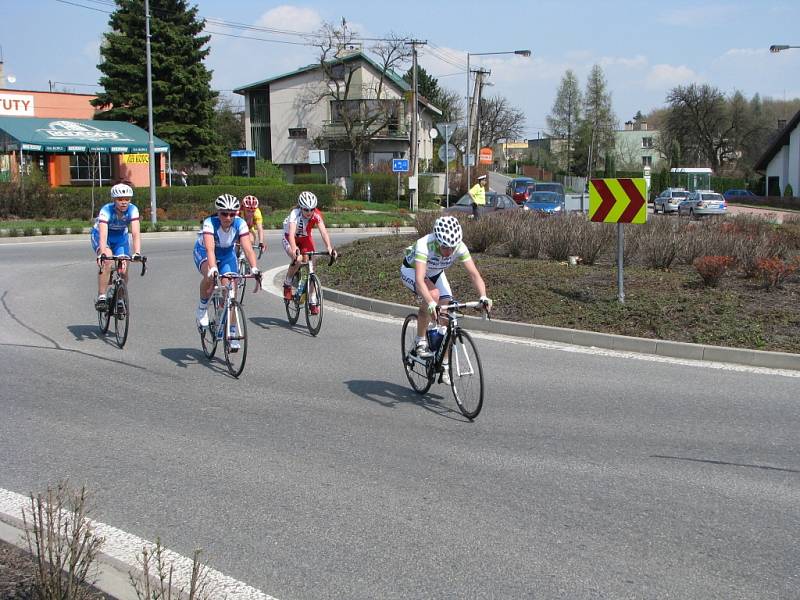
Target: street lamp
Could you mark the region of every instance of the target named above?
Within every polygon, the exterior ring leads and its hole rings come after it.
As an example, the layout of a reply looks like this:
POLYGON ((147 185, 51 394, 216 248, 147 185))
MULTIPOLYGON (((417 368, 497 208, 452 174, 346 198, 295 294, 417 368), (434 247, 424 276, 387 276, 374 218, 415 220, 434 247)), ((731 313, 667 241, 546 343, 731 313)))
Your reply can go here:
POLYGON ((778 53, 782 51, 794 48, 800 48, 800 46, 792 45, 781 45, 777 44, 775 45, 770 45, 769 49, 771 53, 778 53))
POLYGON ((471 137, 471 126, 472 104, 470 101, 470 57, 475 56, 498 55, 512 54, 527 57, 531 57, 531 52, 528 48, 523 50, 506 51, 498 52, 467 53, 467 75, 466 100, 468 104, 466 114, 467 124, 467 144, 465 158, 465 163, 467 178, 467 190, 469 190, 471 182, 470 178, 471 174, 470 167, 471 137))

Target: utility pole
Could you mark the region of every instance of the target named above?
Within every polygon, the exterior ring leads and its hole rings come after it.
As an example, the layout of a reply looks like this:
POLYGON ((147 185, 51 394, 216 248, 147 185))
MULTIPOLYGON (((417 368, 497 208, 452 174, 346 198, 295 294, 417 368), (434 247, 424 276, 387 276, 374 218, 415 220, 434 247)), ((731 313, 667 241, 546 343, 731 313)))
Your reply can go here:
POLYGON ((476 73, 476 81, 477 97, 475 114, 476 126, 476 140, 475 149, 476 163, 478 162, 481 140, 480 105, 482 97, 482 90, 485 84, 484 79, 484 75, 489 76, 492 71, 480 69, 476 73))
POLYGON ((411 176, 409 186, 409 194, 410 210, 417 213, 418 207, 418 191, 419 135, 418 101, 417 52, 417 45, 425 45, 426 41, 412 40, 405 43, 412 46, 412 123, 410 139, 410 150, 411 176))
POLYGON ((150 21, 149 0, 145 0, 146 47, 147 90, 148 120, 148 148, 149 166, 151 219, 151 223, 155 225, 157 222, 157 207, 155 185, 155 162, 154 149, 152 83, 152 74, 150 21))

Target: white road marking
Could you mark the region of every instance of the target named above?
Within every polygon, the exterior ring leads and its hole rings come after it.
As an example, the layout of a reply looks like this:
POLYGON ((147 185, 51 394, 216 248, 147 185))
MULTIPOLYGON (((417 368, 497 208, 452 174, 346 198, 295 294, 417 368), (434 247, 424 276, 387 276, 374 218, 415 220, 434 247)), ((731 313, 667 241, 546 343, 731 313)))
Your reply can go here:
MULTIPOLYGON (((145 547, 153 548, 155 544, 106 524, 96 521, 91 521, 95 534, 106 539, 99 551, 105 555, 124 564, 135 574, 140 572, 137 562, 137 558, 145 547)), ((229 600, 278 600, 261 591, 210 568, 206 571, 210 589, 214 591, 214 597, 223 597, 229 600)), ((11 524, 16 526, 22 519, 22 509, 26 509, 26 514, 30 515, 30 498, 5 489, 0 488, 0 515, 7 515, 16 521, 11 524)), ((173 584, 176 589, 189 589, 192 571, 192 560, 167 549, 164 556, 168 564, 173 564, 173 584)))

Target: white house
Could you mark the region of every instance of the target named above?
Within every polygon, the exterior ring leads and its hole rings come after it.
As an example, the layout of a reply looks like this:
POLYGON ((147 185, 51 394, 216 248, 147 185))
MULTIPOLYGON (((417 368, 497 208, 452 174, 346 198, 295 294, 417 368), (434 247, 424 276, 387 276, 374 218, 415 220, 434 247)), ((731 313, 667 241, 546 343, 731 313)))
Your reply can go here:
POLYGON ((798 111, 776 137, 755 165, 755 170, 764 173, 766 177, 766 195, 771 196, 779 196, 784 195, 787 185, 791 185, 794 197, 800 196, 800 111, 798 111))
POLYGON ((615 150, 616 168, 626 170, 636 170, 648 167, 655 169, 661 166, 663 158, 657 147, 659 131, 649 128, 647 123, 643 121, 639 122, 629 121, 624 124, 624 129, 615 131, 615 150))
MULTIPOLYGON (((330 61, 334 68, 342 67, 342 78, 349 77, 349 95, 345 98, 324 97, 334 83, 318 63, 241 87, 233 91, 245 97, 245 128, 247 149, 256 151, 256 157, 267 159, 283 168, 290 180, 298 173, 323 172, 320 165, 308 165, 308 150, 325 148, 328 152, 327 172, 330 177, 350 176, 356 163, 360 163, 363 171, 380 169, 382 163, 391 163, 392 158, 410 158, 410 141, 412 102, 409 85, 393 71, 386 71, 379 87, 382 68, 364 53, 357 51, 330 61), (363 127, 368 128, 368 141, 361 156, 356 157, 347 145, 344 123, 345 115, 352 123, 354 115, 357 123, 360 115, 365 115, 363 127), (383 115, 379 123, 369 119, 377 110, 383 115)), ((433 142, 430 136, 434 118, 441 116, 441 111, 432 105, 422 96, 418 96, 418 144, 420 161, 431 160, 433 155, 433 142)))

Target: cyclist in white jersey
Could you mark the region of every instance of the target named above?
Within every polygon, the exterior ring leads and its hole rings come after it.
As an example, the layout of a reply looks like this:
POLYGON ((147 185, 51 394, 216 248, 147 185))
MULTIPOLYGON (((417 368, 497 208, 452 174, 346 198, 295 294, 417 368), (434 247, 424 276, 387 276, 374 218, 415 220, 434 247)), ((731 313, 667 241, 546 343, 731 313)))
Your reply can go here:
MULTIPOLYGON (((421 357, 429 357, 432 355, 424 335, 430 318, 434 327, 437 321, 438 305, 448 305, 452 297, 452 292, 444 271, 457 261, 463 264, 487 311, 491 310, 492 300, 486 296, 485 284, 464 242, 461 226, 456 217, 450 216, 438 217, 434 223, 433 232, 417 240, 415 244, 407 248, 401 269, 401 278, 404 285, 417 295, 421 301, 417 321, 416 354, 421 357)), ((446 379, 447 368, 441 379, 446 379)))

